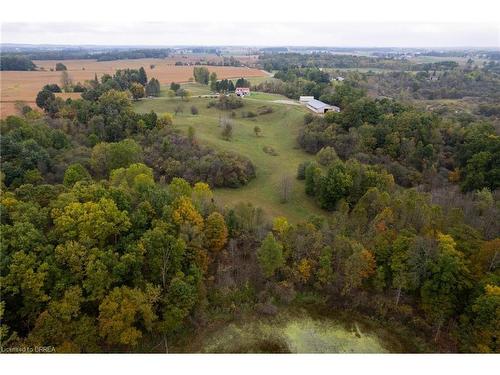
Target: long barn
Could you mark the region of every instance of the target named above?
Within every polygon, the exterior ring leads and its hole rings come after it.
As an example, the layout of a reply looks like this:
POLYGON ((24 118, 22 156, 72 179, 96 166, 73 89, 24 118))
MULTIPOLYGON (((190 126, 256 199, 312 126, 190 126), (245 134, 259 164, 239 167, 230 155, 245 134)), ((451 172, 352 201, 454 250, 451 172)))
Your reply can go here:
POLYGON ((341 112, 339 107, 330 105, 318 100, 314 99, 308 101, 306 105, 308 109, 316 113, 323 114, 329 111, 337 112, 341 112))

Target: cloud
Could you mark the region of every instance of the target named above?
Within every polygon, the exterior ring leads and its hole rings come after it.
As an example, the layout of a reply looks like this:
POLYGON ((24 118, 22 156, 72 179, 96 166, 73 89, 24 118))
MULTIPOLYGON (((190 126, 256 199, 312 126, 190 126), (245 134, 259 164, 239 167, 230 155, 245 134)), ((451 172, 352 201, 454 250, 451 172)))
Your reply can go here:
POLYGON ((233 23, 198 22, 184 23, 142 22, 121 24, 117 23, 74 23, 62 22, 58 23, 2 23, 2 43, 95 45, 148 45, 162 46, 185 45, 226 45, 271 46, 281 45, 292 46, 339 46, 382 47, 500 47, 500 29, 496 24, 448 23, 365 23, 312 22, 296 23, 243 22, 233 23))

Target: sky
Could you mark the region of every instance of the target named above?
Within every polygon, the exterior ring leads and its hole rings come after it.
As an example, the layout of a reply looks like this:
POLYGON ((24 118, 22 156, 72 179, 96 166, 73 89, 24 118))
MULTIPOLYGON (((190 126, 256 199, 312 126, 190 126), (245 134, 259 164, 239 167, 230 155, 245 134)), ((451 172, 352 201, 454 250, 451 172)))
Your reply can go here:
POLYGON ((42 1, 38 0, 11 1, 2 2, 0 17, 2 43, 97 45, 151 45, 161 46, 184 45, 295 46, 382 47, 500 47, 500 2, 496 0, 420 0, 416 1, 396 0, 212 0, 85 0, 74 2, 63 0, 42 1))
POLYGON ((500 47, 500 27, 492 23, 431 23, 329 22, 243 22, 238 23, 230 22, 130 22, 125 23, 55 22, 44 23, 32 22, 2 22, 1 43, 52 44, 141 45, 169 46, 176 45, 198 45, 293 46, 384 47, 500 47))

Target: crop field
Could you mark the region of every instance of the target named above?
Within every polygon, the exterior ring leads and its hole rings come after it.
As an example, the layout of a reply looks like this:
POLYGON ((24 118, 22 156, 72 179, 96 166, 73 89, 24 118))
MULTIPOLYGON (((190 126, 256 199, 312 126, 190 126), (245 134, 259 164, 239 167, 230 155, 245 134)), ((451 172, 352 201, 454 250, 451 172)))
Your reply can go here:
MULTIPOLYGON (((286 216, 293 222, 301 221, 313 214, 320 215, 324 214, 304 192, 304 183, 296 179, 297 164, 306 160, 312 160, 313 156, 306 153, 297 147, 296 140, 306 110, 300 106, 275 103, 267 98, 258 98, 257 94, 253 100, 251 96, 244 99, 244 107, 235 111, 233 138, 229 141, 222 139, 219 124, 219 117, 230 114, 214 108, 207 108, 208 102, 214 99, 193 97, 189 102, 184 102, 177 98, 143 99, 133 104, 137 112, 148 112, 152 110, 158 113, 173 112, 178 105, 183 106, 183 112, 174 117, 174 127, 184 132, 191 126, 195 129, 195 137, 202 143, 218 149, 232 151, 249 158, 255 164, 257 177, 246 186, 236 189, 224 188, 214 190, 218 204, 231 206, 239 202, 251 202, 255 205, 262 208, 272 217, 281 215, 286 216), (280 184, 284 176, 292 177, 292 190, 291 199, 286 203, 282 203, 280 197, 280 184), (273 108, 273 112, 252 118, 242 118, 242 113, 249 111, 257 112, 259 107, 265 105, 273 108), (263 151, 266 146, 274 149, 278 155, 273 156, 263 151), (199 109, 199 115, 191 115, 189 108, 194 105, 199 109), (261 136, 257 137, 253 130, 257 124, 262 130, 261 136)), ((273 99, 287 99, 277 95, 273 99)))
MULTIPOLYGON (((162 85, 167 85, 171 82, 187 82, 192 78, 193 66, 175 66, 175 58, 168 59, 144 59, 107 61, 99 62, 95 60, 67 60, 61 61, 66 65, 70 77, 74 83, 83 82, 94 78, 95 74, 99 77, 105 74, 113 74, 117 69, 136 68, 144 67, 149 78, 156 77, 162 85)), ((58 60, 33 61, 42 70, 36 71, 1 71, 0 95, 1 101, 1 117, 16 113, 15 102, 21 101, 34 106, 36 95, 45 84, 52 83, 60 84, 62 72, 49 70, 54 68, 58 60)), ((244 67, 218 66, 208 66, 209 72, 215 72, 220 79, 229 78, 252 77, 266 77, 267 73, 260 70, 244 67)))

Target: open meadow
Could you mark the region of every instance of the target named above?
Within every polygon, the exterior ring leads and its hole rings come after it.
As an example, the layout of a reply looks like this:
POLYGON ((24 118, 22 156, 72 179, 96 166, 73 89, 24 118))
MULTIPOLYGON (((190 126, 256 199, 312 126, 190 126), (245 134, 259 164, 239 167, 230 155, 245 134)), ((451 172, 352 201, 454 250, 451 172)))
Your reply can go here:
MULTIPOLYGON (((176 67, 174 58, 168 59, 136 59, 108 61, 84 60, 66 60, 62 61, 66 66, 70 79, 75 83, 93 79, 95 75, 99 77, 105 74, 112 74, 118 69, 138 69, 143 66, 149 78, 157 78, 163 86, 175 82, 187 82, 193 77, 193 66, 185 65, 176 67)), ((53 70, 58 60, 39 60, 34 62, 40 70, 34 71, 1 71, 0 95, 1 101, 1 118, 16 113, 15 103, 19 100, 35 107, 35 99, 37 94, 45 84, 55 83, 60 84, 61 80, 61 72, 53 70)), ((218 66, 208 66, 209 72, 215 72, 219 79, 247 77, 267 77, 267 73, 260 70, 246 67, 218 66)), ((70 95, 63 94, 64 99, 70 95)))
POLYGON ((314 158, 297 147, 296 140, 305 112, 304 107, 277 103, 273 101, 287 98, 277 95, 255 93, 244 99, 245 106, 233 111, 236 115, 232 120, 234 124, 233 138, 229 141, 222 139, 219 118, 230 115, 231 111, 221 111, 215 108, 207 108, 207 104, 214 99, 194 97, 188 102, 175 98, 144 99, 134 103, 135 111, 143 113, 153 110, 159 114, 167 112, 174 113, 176 107, 182 106, 183 112, 174 117, 174 127, 186 133, 191 125, 195 130, 195 137, 203 144, 207 144, 217 149, 232 151, 247 157, 255 164, 257 177, 246 186, 236 189, 224 188, 215 190, 216 200, 223 205, 231 206, 236 203, 252 201, 255 206, 261 207, 272 217, 282 215, 287 217, 293 222, 301 221, 311 215, 321 215, 322 211, 315 204, 313 200, 304 193, 304 182, 296 179, 298 163, 314 158), (292 180, 292 192, 290 200, 286 203, 281 203, 280 192, 280 183, 285 176, 292 180), (272 108, 274 112, 250 118, 241 118, 244 112, 256 112, 264 105, 272 108), (273 156, 263 151, 266 146, 275 150, 277 155, 273 156), (190 111, 191 106, 197 106, 199 115, 192 115, 190 111), (257 137, 254 132, 255 125, 262 129, 261 135, 257 137))

